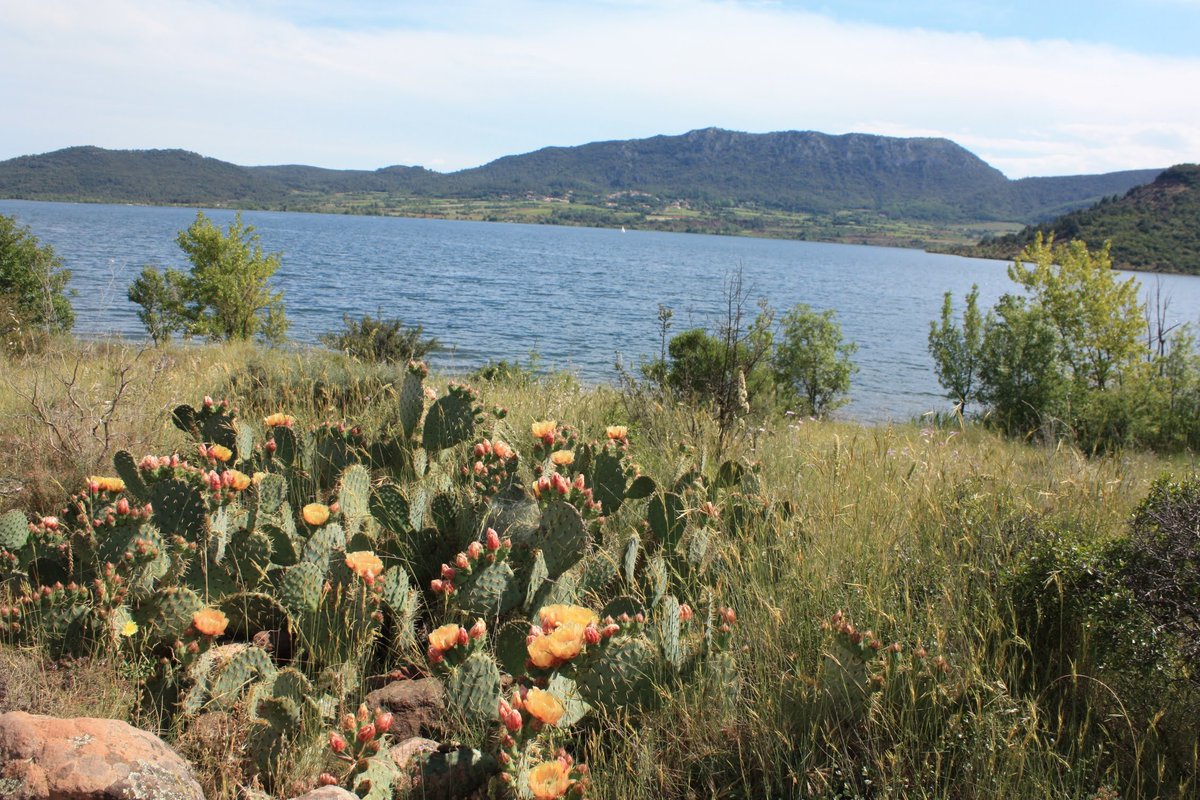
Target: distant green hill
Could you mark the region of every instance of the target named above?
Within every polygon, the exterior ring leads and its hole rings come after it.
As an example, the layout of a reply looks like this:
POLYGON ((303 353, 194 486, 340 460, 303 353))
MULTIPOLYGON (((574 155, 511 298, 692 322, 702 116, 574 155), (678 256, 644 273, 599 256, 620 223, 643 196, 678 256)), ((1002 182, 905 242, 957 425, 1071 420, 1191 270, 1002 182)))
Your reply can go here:
POLYGON ((1015 258, 1040 232, 1044 237, 1052 234, 1059 243, 1078 238, 1095 247, 1111 240, 1111 254, 1115 265, 1120 268, 1200 274, 1200 165, 1184 164, 1165 170, 1151 183, 1131 189, 1122 197, 1107 197, 1088 209, 1071 212, 1045 224, 1028 226, 1017 234, 985 239, 976 247, 963 249, 967 254, 1004 259, 1015 258))
POLYGON ((1011 181, 966 149, 946 139, 888 137, 863 134, 830 135, 814 132, 743 133, 710 128, 679 135, 546 148, 452 173, 440 173, 418 167, 393 166, 375 170, 332 170, 298 165, 242 167, 180 150, 118 151, 78 147, 0 162, 0 197, 9 198, 350 211, 357 213, 446 213, 444 209, 428 211, 429 204, 446 199, 483 203, 555 200, 564 203, 535 220, 623 224, 620 213, 637 213, 629 222, 672 224, 689 230, 698 217, 722 223, 716 231, 755 232, 754 214, 801 215, 792 229, 781 223, 775 235, 836 235, 842 213, 860 214, 863 224, 884 228, 907 221, 925 225, 976 223, 1034 223, 1152 180, 1157 170, 1011 181), (683 209, 679 219, 663 221, 662 212, 683 209))

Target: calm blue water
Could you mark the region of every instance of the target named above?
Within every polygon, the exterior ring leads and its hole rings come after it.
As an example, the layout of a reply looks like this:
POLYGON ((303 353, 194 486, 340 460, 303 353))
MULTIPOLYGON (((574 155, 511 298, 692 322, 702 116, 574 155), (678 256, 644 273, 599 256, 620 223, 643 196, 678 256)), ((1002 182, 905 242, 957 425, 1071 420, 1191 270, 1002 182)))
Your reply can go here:
MULTIPOLYGON (((673 333, 695 326, 717 326, 722 316, 725 281, 739 267, 752 298, 764 297, 780 311, 798 302, 836 310, 846 338, 858 344, 850 404, 840 414, 863 421, 902 420, 950 405, 941 395, 926 348, 929 321, 939 316, 942 294, 949 289, 958 300, 977 282, 984 309, 1012 288, 1004 263, 890 248, 619 230, 272 212, 243 212, 243 219, 258 230, 264 250, 284 253, 275 284, 284 291, 292 338, 307 343, 340 326, 342 314, 384 313, 424 327, 452 350, 431 359, 441 369, 468 370, 492 359, 524 360, 536 349, 546 366, 574 370, 584 381, 611 381, 618 356, 627 364, 658 353, 658 303, 674 308, 673 333)), ((138 337, 144 335, 125 290, 144 265, 187 267, 174 238, 195 219, 195 210, 153 207, 0 201, 0 214, 11 215, 52 246, 72 271, 78 334, 138 337)), ((1200 277, 1140 276, 1149 291, 1158 280, 1176 318, 1193 322, 1200 307, 1200 277)), ((233 211, 205 211, 222 227, 234 218, 233 211)))

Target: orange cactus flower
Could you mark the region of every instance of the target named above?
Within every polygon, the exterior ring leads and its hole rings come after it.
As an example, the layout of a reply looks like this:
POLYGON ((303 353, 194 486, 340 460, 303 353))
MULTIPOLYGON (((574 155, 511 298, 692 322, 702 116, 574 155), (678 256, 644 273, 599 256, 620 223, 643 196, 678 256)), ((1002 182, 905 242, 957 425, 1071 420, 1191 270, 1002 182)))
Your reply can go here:
POLYGON ((539 612, 539 617, 541 625, 544 629, 549 631, 565 623, 577 623, 583 626, 590 624, 598 624, 598 615, 590 609, 575 605, 555 604, 542 607, 539 612))
POLYGON ((207 607, 194 613, 192 623, 194 628, 200 633, 207 636, 218 636, 224 633, 228 624, 228 619, 224 613, 217 609, 207 607))
POLYGON ((559 450, 551 453, 550 459, 556 466, 567 466, 573 464, 575 459, 573 450, 559 450))
POLYGON ((543 669, 553 668, 561 663, 550 650, 550 636, 542 635, 534 638, 526 645, 530 661, 534 666, 543 669))
POLYGON ((541 440, 548 436, 552 436, 555 432, 557 428, 557 424, 555 420, 545 420, 536 422, 531 425, 531 431, 533 438, 541 440))
POLYGON ((264 426, 268 428, 283 427, 292 427, 295 423, 295 419, 293 416, 281 413, 274 413, 263 419, 264 426))
POLYGON ((236 491, 243 491, 251 485, 252 481, 251 477, 237 470, 228 470, 231 477, 231 482, 230 486, 236 491))
POLYGON ((367 581, 372 581, 382 573, 384 566, 382 561, 371 551, 355 551, 347 554, 345 560, 347 567, 358 576, 367 581))
POLYGON ((572 785, 568 767, 559 760, 554 760, 539 764, 530 770, 528 777, 529 788, 535 800, 552 800, 563 797, 572 785))
POLYGON ((223 463, 228 462, 233 454, 231 449, 227 447, 217 444, 210 446, 208 451, 210 456, 223 463))
POLYGON ((547 636, 549 652, 561 663, 568 661, 578 655, 583 646, 585 633, 585 626, 578 623, 564 623, 547 636))
POLYGON ((115 477, 92 476, 87 479, 87 483, 95 483, 101 491, 112 493, 118 493, 125 490, 125 484, 122 479, 115 477))
POLYGON ((609 440, 623 440, 627 438, 627 427, 625 426, 615 425, 606 427, 606 435, 609 440))
POLYGON ((552 693, 534 688, 529 690, 524 702, 525 710, 535 718, 548 725, 554 725, 563 715, 565 710, 561 702, 552 693))
POLYGON ((429 637, 430 647, 439 652, 444 652, 452 648, 458 643, 460 626, 456 624, 451 623, 439 627, 430 633, 429 637))
POLYGON ((328 506, 318 503, 311 503, 303 507, 302 512, 302 517, 306 523, 312 526, 319 526, 326 523, 330 515, 330 510, 328 506))
POLYGON ((494 442, 493 451, 497 458, 506 461, 513 457, 515 453, 511 447, 503 441, 498 440, 494 442))

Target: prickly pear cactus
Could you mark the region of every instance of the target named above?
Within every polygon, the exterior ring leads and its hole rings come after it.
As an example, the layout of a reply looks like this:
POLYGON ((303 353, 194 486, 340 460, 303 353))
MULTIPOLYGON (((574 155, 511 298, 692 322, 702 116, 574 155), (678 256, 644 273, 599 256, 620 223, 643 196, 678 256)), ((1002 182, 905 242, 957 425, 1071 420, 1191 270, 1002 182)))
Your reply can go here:
POLYGON ((474 437, 477 424, 482 420, 482 407, 474 390, 465 385, 451 384, 446 395, 440 398, 431 406, 426 414, 422 436, 422 447, 432 455, 445 449, 467 441, 474 437))
POLYGON ((489 722, 496 718, 500 691, 500 672, 495 660, 485 652, 476 652, 456 667, 452 668, 446 683, 446 694, 451 707, 473 724, 489 722))
POLYGON ((425 410, 425 398, 423 382, 428 373, 428 369, 422 361, 410 361, 399 396, 399 418, 405 437, 412 437, 420 422, 425 410))
POLYGON ((522 588, 519 584, 511 566, 497 561, 473 572, 451 597, 451 601, 464 616, 492 618, 502 615, 518 606, 522 600, 522 588))
POLYGON ((274 679, 277 670, 266 651, 258 647, 239 643, 220 646, 204 652, 188 669, 187 676, 192 683, 191 689, 185 694, 180 706, 182 713, 193 715, 208 710, 231 710, 246 690, 254 681, 274 679))
POLYGON ((552 580, 557 578, 586 555, 590 544, 590 538, 580 513, 574 506, 562 501, 553 501, 544 509, 540 526, 532 541, 532 546, 541 551, 545 561, 548 577, 552 580))
POLYGON ((197 594, 188 587, 167 587, 157 594, 149 598, 134 611, 134 619, 139 629, 149 642, 168 644, 180 638, 192 623, 193 617, 204 605, 197 594))
POLYGON ((200 493, 194 486, 177 479, 166 479, 154 483, 149 490, 149 499, 153 509, 152 522, 165 539, 180 537, 189 542, 203 542, 208 529, 208 508, 200 493))
POLYGON ((656 648, 642 635, 618 635, 605 641, 576 666, 576 681, 581 697, 594 707, 608 709, 623 707, 639 707, 653 698, 653 680, 656 648))
POLYGON ((648 521, 655 541, 665 553, 672 554, 677 548, 686 527, 686 519, 684 515, 684 504, 682 499, 676 492, 654 496, 650 501, 648 509, 648 521))
POLYGON ((341 475, 340 488, 338 498, 342 515, 348 519, 361 519, 370 516, 371 512, 370 506, 371 488, 370 474, 366 467, 360 464, 355 464, 346 469, 341 475))
POLYGON ((125 491, 140 502, 145 503, 150 499, 148 489, 139 471, 137 463, 129 451, 121 450, 114 455, 114 466, 118 476, 125 482, 125 491))

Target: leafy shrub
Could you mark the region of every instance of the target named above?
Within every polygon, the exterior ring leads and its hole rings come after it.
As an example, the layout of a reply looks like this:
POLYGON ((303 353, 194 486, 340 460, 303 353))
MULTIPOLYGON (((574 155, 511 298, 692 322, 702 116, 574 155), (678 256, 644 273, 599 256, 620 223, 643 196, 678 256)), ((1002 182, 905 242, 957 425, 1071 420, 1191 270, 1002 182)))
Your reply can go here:
POLYGON ((27 227, 20 227, 14 218, 0 215, 0 333, 7 349, 16 350, 32 349, 42 335, 68 331, 74 326, 74 314, 66 288, 70 275, 50 245, 42 245, 27 227))
MULTIPOLYGON (((1120 576, 1138 601, 1162 628, 1177 638, 1186 657, 1195 665, 1200 657, 1200 480, 1194 477, 1178 483, 1165 477, 1156 482, 1134 515, 1129 543, 1129 557, 1120 576)), ((1194 669, 1189 678, 1200 684, 1200 669, 1194 669)))
POLYGON ((377 317, 365 313, 360 320, 344 314, 342 331, 323 334, 320 339, 326 346, 364 361, 374 363, 405 363, 410 360, 422 359, 430 353, 440 349, 441 345, 435 337, 423 338, 424 326, 406 326, 400 319, 392 317, 384 318, 381 312, 377 317))

